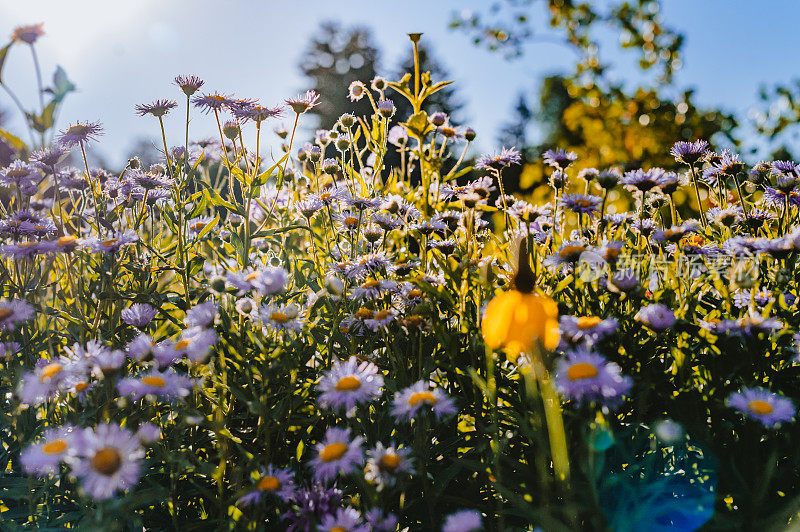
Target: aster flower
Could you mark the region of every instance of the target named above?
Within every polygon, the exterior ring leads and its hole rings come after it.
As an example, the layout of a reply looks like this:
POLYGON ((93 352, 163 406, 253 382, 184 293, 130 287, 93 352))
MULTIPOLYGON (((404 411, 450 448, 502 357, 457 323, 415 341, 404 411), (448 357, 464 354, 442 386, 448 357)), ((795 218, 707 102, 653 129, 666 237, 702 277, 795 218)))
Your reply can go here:
POLYGON ((410 456, 412 450, 407 447, 397 447, 393 444, 387 447, 378 441, 375 447, 367 452, 368 457, 365 472, 365 477, 368 481, 376 484, 380 487, 387 486, 393 486, 397 478, 402 475, 413 475, 415 472, 413 465, 413 461, 410 456))
POLYGON ((113 424, 102 424, 93 429, 84 429, 79 438, 80 445, 76 450, 76 454, 69 458, 73 474, 80 478, 82 488, 88 495, 96 500, 106 500, 112 498, 117 492, 129 489, 138 483, 141 470, 141 460, 144 456, 138 437, 130 431, 113 424))
POLYGON ((63 145, 67 149, 80 144, 87 144, 92 141, 94 141, 103 134, 103 128, 98 122, 78 122, 70 126, 65 130, 60 132, 58 142, 63 145))
POLYGON ((575 213, 592 215, 600 211, 600 205, 602 202, 602 198, 593 195, 575 194, 567 194, 561 196, 559 199, 560 203, 566 208, 575 213))
POLYGON ((350 417, 355 414, 355 409, 358 404, 368 403, 380 397, 384 381, 377 366, 370 362, 360 362, 354 355, 345 362, 335 362, 332 369, 325 373, 321 378, 317 388, 321 393, 319 400, 321 406, 344 412, 350 417))
POLYGON ((232 101, 230 96, 216 93, 205 95, 195 96, 192 101, 193 105, 206 114, 213 112, 218 112, 228 106, 232 101))
POLYGON ((676 320, 674 312, 663 304, 656 303, 644 307, 637 312, 635 319, 646 325, 653 330, 657 332, 662 332, 672 327, 676 320))
MULTIPOLYGON (((197 363, 204 363, 208 358, 214 345, 216 345, 218 338, 216 332, 212 329, 206 329, 202 327, 193 327, 183 331, 180 340, 174 344, 174 351, 180 355, 185 355, 191 361, 197 363)), ((159 354, 157 350, 154 355, 158 361, 159 354)), ((164 365, 159 361, 160 365, 164 365)))
POLYGON ((346 507, 348 508, 339 508, 334 515, 330 514, 323 516, 322 520, 317 529, 320 532, 370 532, 369 526, 363 524, 360 513, 354 508, 346 507))
POLYGON ((32 318, 35 313, 33 306, 23 300, 15 299, 10 300, 0 301, 0 330, 13 331, 19 324, 32 318))
POLYGON ((262 305, 259 310, 259 315, 263 326, 267 328, 280 332, 284 331, 295 332, 302 330, 303 324, 299 317, 299 309, 294 305, 290 304, 281 306, 277 305, 262 305))
POLYGON ((117 382, 117 390, 121 396, 131 396, 135 401, 145 396, 152 396, 167 400, 184 398, 190 394, 194 386, 194 380, 171 371, 162 372, 154 370, 150 372, 135 378, 124 378, 117 382))
POLYGON ((43 36, 45 33, 43 29, 43 23, 35 24, 18 26, 13 30, 11 38, 12 42, 20 41, 32 46, 37 41, 39 37, 43 36))
POLYGON ((138 438, 141 443, 147 445, 152 443, 160 439, 162 435, 161 429, 157 426, 151 423, 143 423, 139 428, 136 433, 138 438))
POLYGON ((621 370, 617 364, 608 361, 601 355, 582 348, 568 353, 566 357, 559 360, 556 366, 555 381, 560 393, 566 398, 580 403, 589 402, 597 402, 605 405, 614 406, 630 389, 632 385, 632 379, 621 375, 621 370))
POLYGON ((643 193, 651 190, 659 186, 659 178, 663 170, 661 169, 656 169, 646 170, 648 171, 640 169, 631 171, 625 173, 620 182, 627 189, 631 191, 639 190, 643 193))
POLYGON ((384 329, 395 320, 398 314, 396 311, 389 309, 383 309, 374 312, 371 317, 364 320, 364 325, 369 329, 374 332, 384 329))
POLYGON ((73 449, 76 432, 73 426, 69 425, 47 430, 40 442, 30 445, 20 453, 20 464, 27 473, 42 476, 58 474, 60 464, 73 449))
POLYGON ((139 239, 138 235, 132 231, 126 231, 122 232, 115 232, 110 234, 105 238, 100 238, 94 237, 85 241, 85 246, 92 251, 99 253, 115 254, 123 247, 137 242, 139 239))
POLYGON ((149 104, 139 104, 135 106, 136 112, 140 117, 149 114, 155 117, 162 117, 168 113, 173 108, 177 107, 177 103, 171 100, 165 99, 158 99, 149 104))
POLYGON ((440 387, 436 386, 431 387, 426 381, 421 380, 396 393, 393 402, 392 414, 396 419, 411 422, 422 410, 429 410, 439 419, 455 414, 457 410, 453 402, 440 387))
POLYGON ((480 513, 474 510, 461 510, 447 516, 442 528, 442 532, 479 532, 483 530, 482 518, 480 513))
POLYGON ((708 143, 704 140, 697 140, 692 142, 680 141, 675 143, 670 150, 670 154, 674 157, 676 161, 687 165, 692 166, 703 159, 708 151, 709 147, 708 143))
POLYGON ((508 148, 503 147, 499 152, 489 154, 485 154, 478 158, 474 167, 478 170, 500 170, 508 166, 521 164, 522 158, 518 150, 514 147, 508 148))
POLYGON ((364 461, 362 449, 363 438, 359 436, 351 439, 351 429, 342 429, 333 427, 327 430, 323 441, 317 444, 315 448, 317 454, 310 462, 315 480, 322 482, 328 482, 340 475, 346 475, 356 471, 361 467, 364 461))
POLYGON ((719 334, 726 334, 748 336, 752 336, 761 333, 770 333, 781 328, 782 326, 781 322, 773 318, 766 318, 754 312, 742 318, 731 320, 722 320, 714 324, 711 328, 712 332, 719 334))
POLYGON ((132 305, 121 312, 121 316, 124 322, 132 326, 140 328, 144 327, 150 323, 155 316, 157 312, 155 308, 148 304, 137 303, 132 305))
POLYGON ((196 76, 190 75, 180 75, 174 78, 174 83, 185 93, 187 97, 192 95, 204 85, 204 81, 196 76))
POLYGON ((31 195, 35 193, 42 176, 35 164, 29 164, 17 159, 8 166, 4 168, 0 169, 0 183, 8 187, 14 187, 19 189, 21 193, 31 195))
POLYGON ((296 490, 294 482, 294 473, 288 469, 276 468, 270 463, 266 469, 262 468, 259 473, 259 478, 254 485, 253 490, 238 499, 236 504, 243 505, 254 505, 258 503, 266 496, 272 495, 287 503, 291 501, 295 494, 296 490))
POLYGON ((731 393, 726 402, 729 406, 738 410, 747 416, 760 422, 767 428, 774 428, 784 422, 793 422, 796 410, 791 400, 762 388, 745 388, 738 392, 731 393))
POLYGON ((351 83, 348 88, 348 96, 351 101, 358 101, 362 99, 367 93, 367 89, 363 82, 356 80, 351 83))
POLYGON ((566 270, 571 270, 585 252, 591 250, 583 241, 573 240, 562 243, 559 251, 547 257, 543 262, 547 266, 554 269, 559 268, 566 270))
POLYGON ((69 151, 60 145, 54 145, 54 146, 43 148, 32 152, 30 156, 30 162, 35 163, 44 168, 51 168, 60 162, 68 155, 69 151))
POLYGON ((562 338, 566 342, 573 344, 583 344, 590 345, 598 342, 617 331, 618 321, 614 318, 603 319, 597 316, 561 316, 559 319, 559 326, 562 338))
POLYGON ((372 532, 396 532, 398 525, 398 521, 397 516, 390 512, 385 514, 383 510, 377 508, 367 511, 364 517, 372 532))
POLYGON ((206 301, 206 302, 198 304, 193 307, 186 312, 185 323, 191 327, 207 327, 213 324, 218 314, 218 306, 212 301, 206 301))
POLYGON ((319 104, 320 96, 313 90, 308 90, 305 94, 296 96, 295 98, 286 99, 285 102, 298 115, 303 113, 315 107, 319 104))

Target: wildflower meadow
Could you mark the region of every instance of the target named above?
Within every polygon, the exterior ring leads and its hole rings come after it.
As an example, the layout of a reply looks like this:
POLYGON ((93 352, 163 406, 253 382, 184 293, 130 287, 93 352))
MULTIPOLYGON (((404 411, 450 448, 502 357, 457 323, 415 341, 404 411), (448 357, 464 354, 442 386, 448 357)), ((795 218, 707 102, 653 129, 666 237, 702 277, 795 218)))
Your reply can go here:
MULTIPOLYGON (((798 259, 800 247, 800 165, 784 159, 749 165, 734 151, 718 149, 705 138, 675 141, 665 169, 643 161, 634 168, 579 168, 578 155, 555 145, 539 156, 550 188, 540 201, 507 193, 504 176, 522 162, 519 150, 507 145, 473 159, 467 155, 479 133, 442 112, 423 111, 427 100, 451 84, 419 68, 420 34, 409 34, 417 65, 397 79, 379 76, 350 83, 347 102, 369 103, 368 114, 344 114, 309 137, 303 121, 328 95, 311 90, 273 103, 232 95, 189 74, 163 84, 163 98, 130 109, 150 124, 161 161, 147 166, 134 156, 119 173, 89 165, 90 155, 103 141, 104 125, 91 119, 58 126, 55 118, 74 87, 59 69, 22 132, 0 131, 16 154, 0 175, 0 530, 268 530, 352 532, 376 531, 785 530, 800 510, 800 432, 794 418, 800 397, 798 259), (213 124, 219 135, 195 139, 191 128, 202 121, 213 124), (182 129, 166 128, 167 114, 185 116, 182 129)), ((20 26, 0 55, 35 52, 42 26, 20 26)))

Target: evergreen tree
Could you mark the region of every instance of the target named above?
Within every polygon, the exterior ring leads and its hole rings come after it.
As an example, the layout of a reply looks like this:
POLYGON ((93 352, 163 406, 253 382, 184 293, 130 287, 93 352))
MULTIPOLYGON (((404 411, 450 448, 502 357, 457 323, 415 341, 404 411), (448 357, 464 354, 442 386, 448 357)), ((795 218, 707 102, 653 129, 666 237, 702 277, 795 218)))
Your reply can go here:
POLYGON ((325 22, 313 37, 300 65, 302 72, 311 80, 310 87, 321 95, 321 103, 310 111, 318 117, 318 127, 330 128, 342 114, 347 112, 359 115, 371 115, 370 102, 365 99, 351 103, 347 97, 349 85, 357 80, 369 83, 375 76, 379 53, 373 42, 370 30, 362 27, 344 28, 337 22, 325 22))

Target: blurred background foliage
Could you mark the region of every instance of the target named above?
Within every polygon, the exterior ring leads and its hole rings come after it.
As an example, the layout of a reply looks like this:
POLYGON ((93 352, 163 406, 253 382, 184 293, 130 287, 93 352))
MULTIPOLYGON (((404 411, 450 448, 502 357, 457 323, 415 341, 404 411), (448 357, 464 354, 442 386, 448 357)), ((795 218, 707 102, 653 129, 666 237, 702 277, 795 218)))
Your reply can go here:
MULTIPOLYGON (((548 192, 540 153, 556 146, 578 153, 578 168, 632 168, 656 166, 677 169, 668 149, 676 140, 708 139, 715 148, 730 148, 775 159, 795 159, 800 120, 800 80, 784 86, 764 87, 760 95, 759 112, 742 117, 723 109, 697 105, 692 88, 676 86, 675 75, 683 63, 684 35, 663 19, 660 0, 613 0, 598 2, 578 2, 570 0, 499 0, 488 2, 483 11, 454 12, 448 26, 455 32, 467 36, 473 45, 498 53, 498 60, 518 61, 521 67, 536 61, 536 43, 555 43, 575 51, 575 62, 541 79, 537 85, 521 89, 516 101, 508 102, 509 121, 496 142, 506 146, 516 146, 523 154, 524 164, 505 173, 506 190, 535 200, 548 192), (641 75, 635 79, 615 80, 614 69, 605 57, 624 49, 641 75)), ((326 95, 323 104, 315 109, 319 127, 330 127, 343 112, 363 113, 365 102, 351 102, 344 97, 352 80, 371 80, 377 73, 408 72, 414 63, 410 54, 396 65, 386 65, 368 27, 347 27, 335 21, 323 24, 312 38, 300 66, 311 87, 326 95)), ((454 125, 470 125, 456 90, 449 87, 429 99, 426 112, 446 112, 454 125)), ((433 48, 421 49, 422 71, 430 70, 434 79, 449 79, 446 67, 433 48)), ((411 115, 406 102, 396 99, 400 119, 411 115)), ((678 208, 692 210, 688 195, 678 208)), ((575 191, 584 192, 579 184, 575 191)))

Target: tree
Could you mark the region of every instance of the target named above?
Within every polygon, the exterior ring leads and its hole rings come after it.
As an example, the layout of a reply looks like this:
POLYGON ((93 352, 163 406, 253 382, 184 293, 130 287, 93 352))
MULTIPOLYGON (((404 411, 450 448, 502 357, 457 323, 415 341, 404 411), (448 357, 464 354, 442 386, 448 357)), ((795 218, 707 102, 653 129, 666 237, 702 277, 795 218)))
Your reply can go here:
POLYGON ((362 81, 368 83, 375 77, 379 54, 378 49, 374 46, 370 30, 362 27, 356 27, 345 29, 337 22, 324 22, 311 41, 300 66, 303 73, 311 79, 311 88, 322 94, 321 103, 310 111, 318 117, 318 127, 331 128, 341 115, 348 112, 358 115, 366 115, 371 113, 370 103, 366 100, 348 103, 347 95, 350 84, 354 81, 362 81))
POLYGON ((514 117, 503 129, 499 138, 500 143, 505 146, 516 146, 521 147, 528 146, 528 138, 527 134, 533 117, 533 113, 529 107, 524 92, 521 92, 518 96, 517 102, 514 108, 514 117))

